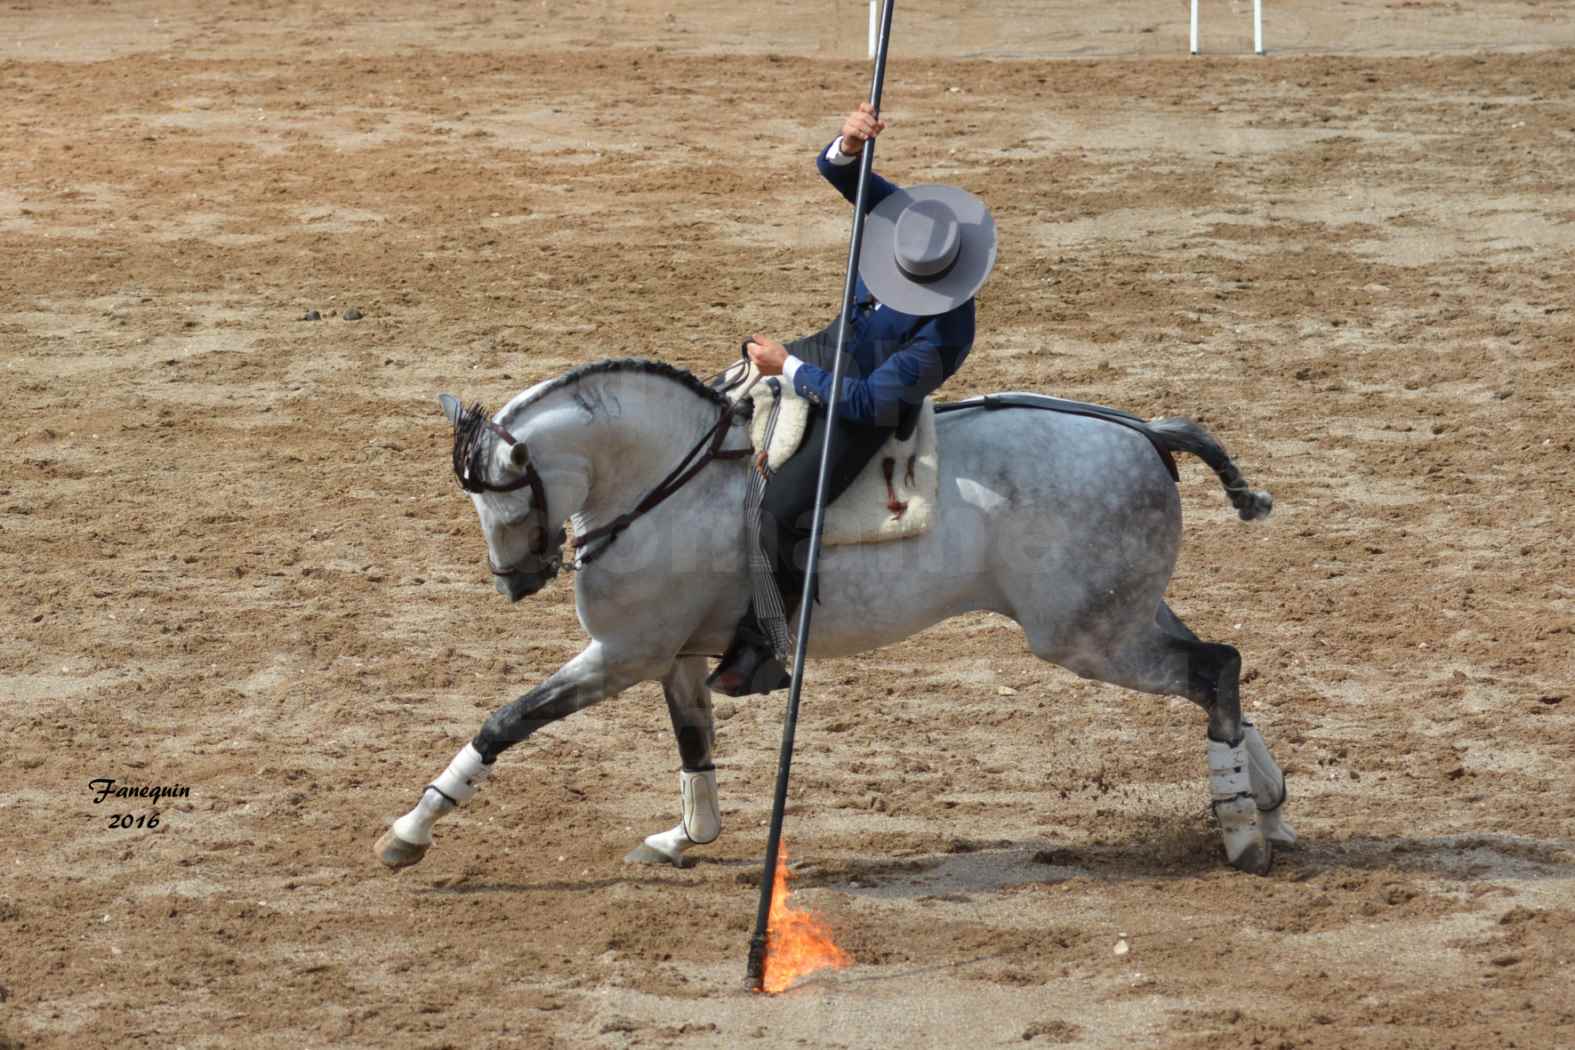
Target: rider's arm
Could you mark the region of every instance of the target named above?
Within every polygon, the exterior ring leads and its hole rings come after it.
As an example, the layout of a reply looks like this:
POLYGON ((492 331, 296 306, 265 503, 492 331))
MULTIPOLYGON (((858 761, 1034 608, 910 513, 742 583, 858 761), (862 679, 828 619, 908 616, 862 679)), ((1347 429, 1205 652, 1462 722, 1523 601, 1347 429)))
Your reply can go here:
MULTIPOLYGON (((840 136, 818 155, 817 166, 823 177, 844 196, 850 204, 856 203, 859 166, 857 153, 850 156, 842 152, 843 138, 840 136)), ((872 170, 866 197, 866 214, 889 195, 897 190, 896 186, 872 170)))
MULTIPOLYGON (((843 376, 838 418, 867 425, 896 426, 902 403, 916 404, 935 390, 958 369, 971 348, 974 334, 974 304, 972 299, 959 308, 928 320, 900 349, 865 378, 843 376)), ((831 396, 831 376, 828 371, 790 356, 783 369, 798 394, 816 404, 825 404, 831 396)))
MULTIPOLYGON (((818 155, 817 165, 822 175, 851 203, 856 203, 859 166, 857 162, 866 142, 876 137, 885 129, 886 125, 869 102, 862 102, 844 119, 840 135, 818 155)), ((866 212, 895 191, 895 186, 872 171, 866 198, 866 212)))

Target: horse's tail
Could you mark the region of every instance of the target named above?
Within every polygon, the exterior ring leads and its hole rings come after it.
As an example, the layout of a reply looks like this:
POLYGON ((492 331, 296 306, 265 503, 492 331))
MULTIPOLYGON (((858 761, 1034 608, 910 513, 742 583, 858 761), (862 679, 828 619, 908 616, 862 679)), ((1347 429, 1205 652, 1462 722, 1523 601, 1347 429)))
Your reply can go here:
POLYGON ((1267 491, 1251 489, 1221 443, 1202 425, 1186 418, 1168 418, 1149 422, 1149 428, 1166 448, 1172 451, 1189 453, 1203 460, 1217 475, 1242 520, 1249 521, 1266 517, 1273 508, 1273 498, 1267 491))

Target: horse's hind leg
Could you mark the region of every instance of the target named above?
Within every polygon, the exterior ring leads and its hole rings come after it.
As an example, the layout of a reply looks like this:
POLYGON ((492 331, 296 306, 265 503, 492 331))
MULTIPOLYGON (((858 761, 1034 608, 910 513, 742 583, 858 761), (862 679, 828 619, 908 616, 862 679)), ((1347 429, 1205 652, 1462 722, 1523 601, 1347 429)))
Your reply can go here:
POLYGON ((1230 863, 1239 869, 1262 874, 1272 864, 1272 845, 1295 840, 1277 813, 1284 799, 1284 780, 1257 731, 1241 717, 1239 697, 1240 653, 1232 646, 1201 641, 1162 601, 1150 621, 1113 646, 1094 644, 1087 638, 1069 652, 1034 649, 1037 653, 1084 676, 1148 693, 1185 696, 1201 706, 1208 714, 1207 746, 1213 807, 1230 863))
MULTIPOLYGON (((1285 778, 1257 727, 1240 715, 1239 693, 1240 655, 1232 646, 1220 646, 1230 657, 1222 667, 1223 677, 1216 675, 1214 704, 1199 701, 1210 714, 1210 741, 1236 739, 1223 724, 1216 724, 1215 713, 1219 711, 1233 716, 1241 731, 1240 738, 1246 753, 1248 774, 1264 837, 1273 845, 1290 846, 1296 842, 1295 832, 1284 816, 1283 807, 1287 794, 1285 778)), ((1162 632, 1183 645, 1189 642, 1206 646, 1175 614, 1166 603, 1160 602, 1155 621, 1162 632)))
POLYGON ((661 680, 681 759, 679 775, 681 822, 670 830, 649 836, 624 858, 630 863, 670 863, 681 868, 686 865, 684 851, 691 846, 714 842, 722 829, 713 757, 714 719, 709 690, 705 686, 706 662, 703 657, 681 657, 661 680))

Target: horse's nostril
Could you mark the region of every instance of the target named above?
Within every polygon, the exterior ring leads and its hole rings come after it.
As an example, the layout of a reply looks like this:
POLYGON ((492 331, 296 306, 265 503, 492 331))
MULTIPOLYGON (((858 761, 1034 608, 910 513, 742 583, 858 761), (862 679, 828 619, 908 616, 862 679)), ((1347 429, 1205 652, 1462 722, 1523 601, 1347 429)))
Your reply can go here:
POLYGON ((495 589, 512 602, 517 602, 540 591, 552 577, 550 575, 539 573, 513 573, 495 575, 495 589))

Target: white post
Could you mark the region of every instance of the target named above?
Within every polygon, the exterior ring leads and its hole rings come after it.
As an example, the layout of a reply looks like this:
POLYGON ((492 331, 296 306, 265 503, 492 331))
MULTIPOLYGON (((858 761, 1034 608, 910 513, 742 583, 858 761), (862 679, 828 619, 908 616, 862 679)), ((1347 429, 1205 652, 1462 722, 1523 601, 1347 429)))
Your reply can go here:
POLYGON ((1262 16, 1262 0, 1254 0, 1254 47, 1256 54, 1264 55, 1262 16))
POLYGON ((868 30, 868 57, 872 60, 876 57, 878 42, 878 21, 877 0, 870 0, 869 7, 868 30))
POLYGON ((1199 52, 1199 0, 1191 0, 1190 9, 1190 53, 1196 56, 1199 52))

